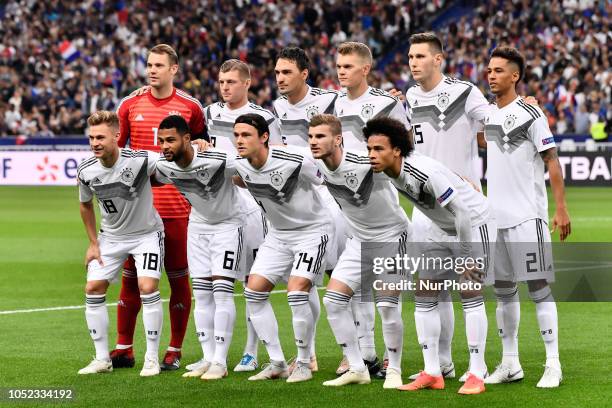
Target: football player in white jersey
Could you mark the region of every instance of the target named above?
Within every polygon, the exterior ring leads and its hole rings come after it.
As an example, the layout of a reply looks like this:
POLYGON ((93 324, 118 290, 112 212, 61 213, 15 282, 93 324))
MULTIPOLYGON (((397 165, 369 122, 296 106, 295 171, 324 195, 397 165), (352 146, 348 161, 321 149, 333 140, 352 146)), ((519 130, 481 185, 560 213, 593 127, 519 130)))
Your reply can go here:
POLYGON ((501 47, 493 50, 488 67, 488 80, 492 91, 496 97, 496 104, 486 119, 485 132, 487 143, 487 174, 488 194, 499 227, 495 271, 495 292, 498 299, 497 312, 498 331, 502 340, 503 352, 502 362, 486 382, 494 384, 521 380, 524 375, 518 357, 518 329, 520 317, 520 307, 516 282, 527 282, 530 298, 535 302, 536 314, 546 352, 545 372, 536 387, 545 388, 558 387, 562 379, 558 350, 558 321, 556 305, 548 283, 554 281, 554 272, 552 260, 551 233, 548 228, 548 201, 544 175, 547 168, 556 206, 551 231, 560 230, 560 240, 565 240, 572 230, 565 198, 563 177, 553 136, 549 128, 546 116, 538 107, 526 104, 516 93, 516 84, 522 79, 525 63, 524 58, 515 48, 501 47))
MULTIPOLYGON (((340 205, 347 221, 350 238, 332 273, 324 299, 330 325, 338 343, 342 347, 349 364, 349 370, 336 379, 324 382, 325 386, 341 386, 354 383, 365 384, 370 382, 369 372, 359 350, 357 330, 349 310, 349 302, 354 293, 363 291, 362 270, 363 258, 368 252, 362 253, 362 245, 388 243, 393 255, 406 253, 407 243, 410 239, 409 220, 397 200, 397 192, 386 176, 374 174, 368 159, 361 150, 342 149, 342 132, 340 120, 331 114, 316 115, 310 120, 309 137, 310 149, 324 178, 328 189, 340 205)), ((403 342, 403 324, 399 307, 399 292, 378 292, 374 300, 381 316, 384 341, 390 359, 383 388, 396 388, 401 386, 401 361, 403 342)))
POLYGON ((276 61, 275 72, 277 87, 281 96, 273 102, 275 113, 279 120, 283 142, 291 146, 308 146, 308 131, 310 118, 318 114, 333 114, 335 103, 339 93, 309 86, 307 82, 310 68, 310 60, 303 49, 296 47, 286 47, 281 50, 276 61))
POLYGON ((344 148, 366 150, 366 144, 361 129, 369 119, 388 116, 401 121, 407 127, 409 126, 406 116, 406 111, 403 104, 400 100, 389 93, 380 89, 370 87, 367 82, 367 77, 372 67, 373 61, 371 51, 365 44, 357 42, 347 42, 340 44, 337 50, 336 64, 338 80, 341 86, 345 88, 336 101, 334 115, 341 119, 342 127, 344 148))
POLYGON ((487 329, 487 319, 482 292, 482 282, 493 283, 492 277, 487 280, 487 273, 493 264, 493 256, 496 228, 489 211, 487 199, 468 182, 435 160, 414 151, 409 132, 401 123, 390 118, 378 118, 368 122, 363 130, 368 142, 369 155, 374 171, 386 173, 398 189, 434 223, 419 239, 420 250, 427 261, 419 270, 419 283, 415 292, 415 320, 419 342, 422 346, 425 368, 412 383, 402 386, 400 390, 415 391, 426 388, 444 389, 444 379, 440 367, 438 351, 440 324, 438 308, 438 288, 427 288, 434 282, 452 283, 460 274, 462 283, 469 283, 460 289, 466 325, 466 334, 470 359, 470 366, 466 381, 458 392, 462 394, 478 394, 485 391, 484 378, 487 371, 484 355, 487 329), (445 266, 429 264, 439 259, 454 260, 455 270, 447 270, 445 266))
MULTIPOLYGON (((278 121, 270 111, 248 101, 248 92, 251 82, 251 77, 249 65, 234 58, 226 61, 220 66, 218 79, 219 89, 223 102, 218 102, 208 106, 203 110, 211 144, 215 147, 232 154, 237 154, 233 132, 234 121, 239 116, 246 113, 255 113, 261 115, 269 125, 271 144, 281 144, 281 139, 278 121)), ((246 198, 248 207, 247 216, 248 221, 245 227, 245 250, 246 270, 250 269, 256 252, 263 239, 262 232, 266 226, 258 206, 246 191, 240 192, 246 198)), ((239 363, 235 366, 234 371, 240 372, 247 371, 254 371, 257 367, 258 339, 247 314, 246 322, 247 332, 247 337, 243 355, 239 363)), ((244 280, 249 280, 247 275, 244 280)))
POLYGON ((218 79, 219 91, 223 101, 212 104, 204 108, 204 114, 210 142, 213 146, 228 152, 235 151, 235 141, 233 135, 233 127, 235 119, 242 114, 251 113, 259 114, 267 121, 270 131, 270 144, 281 144, 282 140, 278 121, 272 112, 248 101, 248 93, 251 83, 251 75, 249 65, 237 59, 231 59, 226 61, 220 66, 218 79))
POLYGON ((155 164, 159 156, 155 153, 118 148, 119 120, 115 112, 99 111, 90 116, 87 121, 90 147, 95 156, 79 164, 77 173, 80 201, 80 212, 89 240, 89 245, 85 258, 87 269, 86 302, 86 322, 96 350, 96 356, 88 366, 78 371, 80 375, 113 371, 108 348, 108 314, 106 304, 106 293, 110 282, 116 281, 126 259, 132 254, 136 262, 138 281, 143 308, 143 318, 147 347, 141 376, 154 376, 160 373, 158 351, 163 319, 163 311, 158 287, 164 253, 163 244, 164 235, 162 221, 154 207, 150 178, 155 172, 155 164), (92 200, 97 198, 102 218, 99 235, 96 231, 96 219, 92 200))
MULTIPOLYGON (((442 163, 451 170, 469 180, 480 189, 480 183, 478 150, 476 134, 483 129, 484 119, 489 110, 489 104, 479 89, 470 83, 445 76, 441 71, 444 60, 442 41, 433 33, 420 33, 410 36, 410 46, 408 54, 411 73, 417 83, 406 91, 406 100, 408 107, 408 116, 412 125, 413 137, 415 150, 442 163)), ((454 330, 454 315, 452 299, 449 291, 441 291, 438 307, 441 323, 439 350, 442 375, 446 378, 455 378, 455 371, 452 359, 451 347, 454 330)), ((433 222, 415 206, 412 215, 415 235, 421 235, 431 228, 433 222)), ((416 379, 417 373, 409 378, 416 379)), ((459 381, 465 380, 464 374, 459 381)))
MULTIPOLYGON (((308 155, 311 153, 307 150, 309 121, 315 115, 322 113, 333 113, 335 102, 339 93, 311 87, 306 83, 310 67, 310 59, 302 48, 294 47, 288 47, 281 50, 276 61, 275 71, 277 86, 281 96, 273 102, 274 110, 280 124, 281 132, 284 143, 289 146, 304 147, 308 155)), ((336 242, 331 242, 327 255, 327 262, 326 271, 330 274, 337 261, 338 256, 344 249, 346 241, 345 228, 346 230, 345 220, 337 204, 325 186, 320 186, 319 191, 323 198, 333 220, 336 233, 336 242)), ((317 323, 319 318, 320 304, 317 289, 313 288, 310 295, 310 300, 317 323)), ((318 368, 315 353, 315 338, 311 343, 311 367, 315 372, 318 368)), ((295 366, 291 363, 290 370, 295 366)), ((347 369, 342 368, 342 373, 347 369)))
POLYGON ((268 145, 269 131, 266 121, 258 114, 245 114, 236 119, 234 131, 238 153, 241 157, 236 163, 239 180, 235 180, 247 188, 261 207, 270 224, 270 229, 250 271, 250 276, 244 294, 248 304, 249 317, 259 337, 265 345, 271 360, 270 366, 248 379, 254 381, 288 377, 286 382, 300 382, 312 379, 310 364, 310 345, 314 328, 314 314, 309 301, 309 294, 312 287, 321 283, 325 265, 325 256, 328 241, 334 239, 333 225, 316 187, 322 183, 322 178, 313 160, 290 149, 268 145), (287 289, 297 350, 297 364, 290 376, 278 336, 278 325, 269 300, 270 290, 289 273, 287 289))
POLYGON ((217 380, 227 376, 227 357, 233 334, 236 312, 234 301, 234 281, 241 278, 244 264, 242 260, 245 239, 244 228, 246 220, 247 202, 233 183, 233 177, 236 173, 235 155, 218 149, 212 149, 199 153, 190 143, 191 137, 188 124, 181 116, 172 115, 165 118, 158 127, 158 140, 163 156, 157 162, 156 180, 165 184, 174 184, 191 205, 191 210, 188 228, 187 252, 195 302, 194 317, 197 335, 203 351, 203 358, 182 377, 199 377, 205 380, 217 380))
MULTIPOLYGON (((401 121, 408 127, 405 107, 399 99, 382 90, 370 87, 367 82, 367 77, 372 67, 373 61, 371 51, 365 44, 357 42, 345 42, 338 47, 336 61, 338 81, 345 89, 336 101, 334 115, 341 119, 343 142, 344 148, 361 150, 366 153, 366 145, 362 132, 362 128, 368 120, 374 117, 382 117, 389 116, 401 121)), ((374 304, 370 302, 360 303, 357 296, 352 300, 352 305, 358 325, 360 346, 364 360, 378 362, 375 351, 374 330, 374 323, 375 317, 374 304)), ((374 376, 377 378, 384 378, 385 370, 384 364, 379 373, 374 376)), ((336 373, 341 373, 342 364, 336 373)))

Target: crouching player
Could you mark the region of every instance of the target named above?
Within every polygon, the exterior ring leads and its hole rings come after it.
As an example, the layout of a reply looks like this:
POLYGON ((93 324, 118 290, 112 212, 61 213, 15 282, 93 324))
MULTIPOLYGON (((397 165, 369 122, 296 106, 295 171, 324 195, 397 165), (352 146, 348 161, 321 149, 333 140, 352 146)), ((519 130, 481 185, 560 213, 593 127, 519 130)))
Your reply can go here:
MULTIPOLYGON (((332 273, 324 299, 330 326, 348 361, 349 369, 338 378, 324 382, 324 386, 342 386, 350 384, 366 384, 370 382, 369 365, 360 352, 358 334, 348 304, 355 295, 360 300, 367 279, 361 273, 371 273, 364 265, 371 266, 370 253, 376 251, 376 257, 389 250, 391 256, 404 255, 410 235, 409 221, 397 198, 397 192, 386 176, 374 173, 370 165, 369 159, 358 150, 346 150, 342 147, 343 139, 340 119, 328 114, 314 116, 310 121, 309 136, 310 149, 323 176, 329 191, 339 204, 346 218, 348 230, 351 235, 332 273)), ((403 324, 399 307, 399 292, 376 292, 375 303, 381 317, 383 336, 389 359, 384 388, 396 388, 402 385, 401 374, 401 360, 403 344, 403 324)))
POLYGON ((163 319, 163 311, 158 287, 164 253, 163 249, 164 235, 162 221, 154 207, 150 178, 155 172, 158 154, 151 152, 118 148, 119 122, 116 113, 99 110, 87 119, 90 146, 95 156, 79 164, 77 173, 80 199, 80 212, 90 243, 86 253, 85 262, 87 266, 86 307, 86 322, 96 350, 96 356, 88 366, 78 371, 80 375, 113 371, 108 348, 108 314, 106 306, 106 293, 110 282, 116 280, 126 259, 132 254, 136 264, 139 290, 143 306, 143 320, 146 337, 147 349, 141 376, 152 376, 160 373, 158 351, 163 319), (102 218, 100 232, 96 234, 96 220, 92 201, 95 194, 98 201, 102 218))
MULTIPOLYGON (((236 314, 234 299, 234 282, 240 275, 246 238, 244 232, 248 204, 231 180, 236 172, 234 155, 214 148, 204 152, 197 152, 191 144, 188 124, 181 116, 170 115, 159 124, 158 141, 164 156, 158 160, 156 178, 163 183, 173 183, 191 204, 192 209, 189 221, 187 247, 189 268, 191 272, 195 302, 194 318, 198 337, 202 347, 203 357, 199 362, 189 366, 190 370, 182 377, 199 377, 204 380, 216 380, 227 376, 227 356, 233 333, 236 314)), ((261 216, 254 218, 261 224, 261 216)))
MULTIPOLYGON (((465 261, 466 267, 457 268, 456 272, 461 272, 461 297, 465 316, 466 332, 470 358, 469 372, 465 383, 458 391, 462 394, 477 394, 485 391, 484 381, 487 371, 484 355, 487 330, 487 320, 481 286, 482 282, 493 283, 491 275, 487 280, 487 272, 492 269, 491 242, 495 241, 496 227, 491 218, 486 198, 469 183, 437 161, 415 152, 408 131, 402 123, 388 118, 370 120, 364 129, 368 144, 369 157, 375 172, 385 172, 391 179, 394 185, 433 223, 423 241, 422 249, 426 260, 455 259, 465 261)), ((438 348, 441 327, 438 309, 438 296, 441 286, 433 285, 433 281, 454 281, 457 277, 453 271, 436 266, 419 270, 420 280, 415 292, 415 322, 419 342, 422 347, 425 369, 412 383, 402 386, 400 390, 414 391, 425 388, 444 389, 444 379, 440 371, 438 348)))

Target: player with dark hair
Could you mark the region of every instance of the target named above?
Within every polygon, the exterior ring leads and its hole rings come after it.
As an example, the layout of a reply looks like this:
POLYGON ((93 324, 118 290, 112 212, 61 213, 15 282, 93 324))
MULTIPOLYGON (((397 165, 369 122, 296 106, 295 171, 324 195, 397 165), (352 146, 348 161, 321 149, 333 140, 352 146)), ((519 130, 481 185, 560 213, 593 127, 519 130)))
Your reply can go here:
POLYGON ((500 47, 493 50, 488 66, 488 80, 492 91, 496 97, 496 102, 486 120, 488 192, 499 226, 495 271, 495 291, 497 298, 497 317, 498 331, 502 340, 503 354, 501 363, 485 382, 493 384, 517 381, 523 378, 524 374, 519 361, 518 344, 518 330, 520 318, 520 307, 517 282, 527 282, 530 297, 535 303, 536 314, 546 352, 545 372, 536 387, 542 388, 558 387, 562 379, 562 374, 558 351, 558 324, 557 309, 549 284, 555 277, 552 259, 551 232, 548 227, 548 201, 545 180, 545 170, 547 169, 556 207, 552 222, 552 232, 559 228, 562 242, 571 232, 571 224, 566 204, 562 172, 553 135, 550 130, 546 116, 539 107, 526 104, 516 92, 516 86, 523 76, 525 60, 518 50, 508 47, 500 47))
POLYGON ((470 359, 470 365, 465 382, 458 392, 462 394, 478 394, 485 391, 484 380, 487 370, 484 354, 486 344, 487 318, 480 283, 492 283, 491 274, 486 275, 493 263, 491 242, 495 242, 496 226, 491 216, 486 198, 469 183, 439 162, 413 150, 408 131, 401 123, 390 118, 379 118, 369 121, 363 131, 368 143, 368 149, 373 171, 387 173, 393 184, 436 226, 427 230, 414 245, 429 259, 456 259, 454 270, 446 270, 442 265, 431 267, 427 265, 419 270, 419 283, 415 292, 415 322, 419 343, 422 347, 425 369, 410 383, 398 389, 409 391, 416 391, 427 388, 444 389, 444 377, 441 373, 438 348, 441 325, 440 318, 434 312, 438 303, 439 289, 431 289, 435 281, 443 280, 448 282, 458 278, 466 285, 460 292, 465 317, 466 335, 470 359))

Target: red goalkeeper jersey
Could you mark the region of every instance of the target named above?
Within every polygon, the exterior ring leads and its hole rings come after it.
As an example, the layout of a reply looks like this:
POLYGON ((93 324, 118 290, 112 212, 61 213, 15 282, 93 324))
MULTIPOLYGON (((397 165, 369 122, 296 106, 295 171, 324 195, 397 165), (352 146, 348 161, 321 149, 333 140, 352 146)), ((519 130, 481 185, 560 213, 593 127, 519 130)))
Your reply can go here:
MULTIPOLYGON (((164 118, 170 115, 181 115, 188 123, 193 137, 198 137, 204 134, 205 125, 202 105, 197 100, 181 90, 175 88, 171 96, 164 99, 157 99, 149 92, 139 96, 129 96, 122 99, 117 108, 117 112, 120 122, 120 135, 119 144, 121 148, 127 145, 133 149, 160 152, 157 140, 158 126, 164 118)), ((190 206, 173 185, 166 185, 153 188, 154 205, 162 218, 185 218, 189 216, 190 206)))

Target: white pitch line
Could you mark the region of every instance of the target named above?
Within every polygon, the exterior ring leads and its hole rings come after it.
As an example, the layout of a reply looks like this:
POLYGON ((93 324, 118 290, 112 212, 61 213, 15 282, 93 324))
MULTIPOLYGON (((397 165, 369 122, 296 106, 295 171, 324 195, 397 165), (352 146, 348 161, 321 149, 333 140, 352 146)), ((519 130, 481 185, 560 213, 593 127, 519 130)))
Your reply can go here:
MULTIPOLYGON (((73 306, 68 306, 52 307, 44 308, 24 309, 10 310, 4 311, 0 311, 0 315, 6 315, 27 313, 31 313, 53 311, 71 310, 84 309, 86 305, 77 305, 73 306)), ((286 293, 286 290, 276 290, 269 292, 272 294, 286 293)), ((113 303, 107 303, 107 307, 113 307, 119 304, 115 302, 113 303)), ((234 294, 234 297, 241 297, 244 295, 242 293, 234 294)), ((162 303, 167 303, 170 299, 162 299, 162 303)), ((321 290, 325 288, 317 288, 321 290)))

